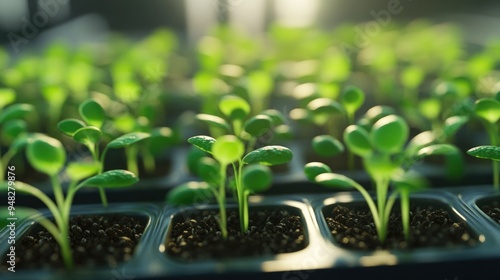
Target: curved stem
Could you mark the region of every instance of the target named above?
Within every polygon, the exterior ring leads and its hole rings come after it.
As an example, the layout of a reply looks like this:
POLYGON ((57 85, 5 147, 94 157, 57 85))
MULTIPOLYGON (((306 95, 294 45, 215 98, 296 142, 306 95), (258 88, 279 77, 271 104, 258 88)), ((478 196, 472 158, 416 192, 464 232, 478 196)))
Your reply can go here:
POLYGON ((36 218, 36 222, 46 229, 53 237, 60 246, 61 254, 63 261, 65 265, 68 270, 72 270, 74 266, 72 254, 69 239, 69 227, 64 228, 60 228, 58 230, 57 226, 45 217, 40 217, 36 218))
MULTIPOLYGON (((6 169, 10 161, 15 155, 16 153, 11 150, 13 149, 9 149, 5 154, 0 160, 0 182, 2 182, 6 179, 5 178, 6 169)), ((0 151, 0 156, 1 154, 1 149, 0 151)))
POLYGON ((61 214, 56 204, 44 193, 38 189, 30 185, 24 183, 22 184, 16 184, 16 189, 21 192, 27 193, 36 197, 37 198, 46 205, 49 210, 53 216, 55 221, 59 228, 60 228, 65 225, 64 224, 61 214))
POLYGON ((380 238, 381 227, 381 223, 377 208, 375 204, 375 203, 370 195, 362 186, 355 182, 353 182, 353 187, 360 192, 360 193, 363 197, 367 203, 371 213, 372 213, 373 218, 376 229, 379 236, 380 238))
MULTIPOLYGON (((495 190, 500 190, 500 174, 499 165, 498 161, 493 160, 492 162, 493 174, 493 185, 495 190)), ((496 125, 497 124, 490 124, 488 131, 491 145, 496 146, 498 145, 498 129, 496 125)))
POLYGON ((406 241, 409 241, 410 237, 410 219, 409 214, 410 216, 410 212, 409 203, 410 205, 409 199, 410 201, 409 194, 409 190, 405 189, 402 189, 401 192, 401 202, 400 200, 401 206, 401 210, 402 220, 403 230, 404 236, 406 241))
POLYGON ((228 234, 227 229, 227 218, 225 204, 225 188, 226 174, 226 170, 227 166, 225 165, 221 165, 220 168, 220 175, 219 192, 217 196, 217 200, 219 205, 220 218, 220 222, 221 232, 224 239, 226 239, 228 234))
MULTIPOLYGON (((104 169, 104 162, 105 156, 109 148, 106 146, 103 152, 100 157, 99 161, 99 169, 98 174, 102 174, 104 169)), ((108 205, 107 197, 105 191, 103 187, 98 187, 99 193, 103 207, 105 207, 105 209, 108 205)))
POLYGON ((51 181, 56 203, 59 209, 63 209, 62 208, 64 205, 64 195, 62 189, 62 187, 58 178, 57 175, 53 175, 51 176, 50 177, 51 181))
POLYGON ((127 160, 127 169, 138 176, 139 176, 139 171, 138 167, 137 160, 138 151, 136 146, 134 144, 133 146, 129 146, 125 147, 125 151, 127 160))

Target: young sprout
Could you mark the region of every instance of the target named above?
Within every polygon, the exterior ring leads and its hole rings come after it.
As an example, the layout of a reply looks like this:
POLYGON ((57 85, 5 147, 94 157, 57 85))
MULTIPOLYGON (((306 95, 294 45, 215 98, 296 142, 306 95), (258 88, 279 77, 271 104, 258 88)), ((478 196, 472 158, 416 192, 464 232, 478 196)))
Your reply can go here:
MULTIPOLYGON (((289 162, 293 156, 291 151, 287 148, 282 146, 267 146, 254 150, 251 143, 245 147, 244 141, 235 135, 224 135, 215 139, 209 136, 200 135, 189 138, 188 142, 204 152, 211 155, 214 159, 193 153, 193 159, 198 161, 195 168, 197 173, 208 185, 203 184, 201 188, 199 184, 181 185, 174 189, 167 200, 174 205, 180 205, 187 201, 192 201, 193 196, 207 188, 211 189, 219 207, 219 220, 222 236, 227 239, 226 191, 228 186, 227 168, 232 167, 233 175, 232 184, 235 190, 240 220, 241 232, 247 232, 249 220, 248 203, 248 196, 252 193, 266 190, 271 184, 271 171, 267 166, 279 165, 289 162)), ((269 116, 268 118, 252 119, 244 125, 244 131, 251 135, 259 135, 260 131, 269 127, 271 121, 269 116)), ((211 120, 217 125, 226 124, 220 120, 215 118, 211 120)), ((239 113, 224 111, 230 115, 239 113)), ((240 127, 238 122, 233 126, 240 127)))
MULTIPOLYGON (((67 269, 72 269, 74 265, 70 246, 69 223, 72 203, 75 195, 78 190, 84 187, 113 188, 119 188, 129 186, 136 183, 138 180, 134 174, 125 170, 111 170, 94 176, 97 166, 91 164, 80 162, 69 163, 65 171, 70 180, 69 186, 65 195, 58 175, 64 170, 66 162, 66 153, 62 145, 58 140, 42 134, 31 136, 27 144, 26 151, 26 155, 31 165, 37 170, 49 176, 51 180, 55 199, 54 201, 37 188, 33 186, 20 181, 15 181, 3 182, 2 190, 15 190, 35 197, 45 204, 52 215, 53 221, 41 215, 34 209, 16 212, 18 215, 22 214, 21 219, 32 217, 35 213, 39 214, 35 219, 43 227, 51 234, 60 247, 62 259, 67 269)), ((16 167, 11 167, 13 173, 16 167)))
MULTIPOLYGON (((61 132, 70 137, 76 142, 84 145, 89 151, 92 157, 93 165, 98 167, 93 171, 100 175, 104 170, 104 163, 106 154, 109 149, 120 149, 125 148, 127 153, 127 164, 136 160, 134 153, 130 153, 130 147, 134 144, 150 137, 150 133, 138 132, 128 133, 114 139, 106 144, 102 153, 99 151, 103 136, 102 128, 105 120, 105 112, 99 103, 92 99, 88 99, 79 105, 79 113, 83 120, 73 119, 66 119, 59 122, 58 127, 61 132)), ((103 188, 98 188, 103 206, 107 206, 107 199, 103 188)), ((133 169, 132 173, 139 174, 134 163, 130 167, 133 169)))
MULTIPOLYGON (((405 120, 399 116, 393 114, 389 114, 374 121, 366 120, 366 128, 359 125, 350 125, 344 131, 344 141, 351 152, 362 158, 364 167, 370 176, 375 185, 376 202, 365 188, 353 180, 345 176, 331 172, 329 168, 322 163, 314 162, 306 164, 304 171, 309 180, 331 187, 339 187, 344 188, 353 187, 360 192, 367 203, 373 217, 379 240, 383 244, 386 239, 389 215, 398 195, 402 193, 402 203, 403 217, 407 217, 407 195, 410 190, 409 186, 415 185, 416 180, 404 180, 400 178, 411 178, 404 175, 413 162, 427 156, 434 155, 448 155, 460 153, 456 147, 446 144, 409 145, 405 148, 409 134, 409 128, 405 120), (389 194, 389 187, 392 182, 399 182, 400 188, 396 188, 393 192, 389 194)), ((383 110, 371 109, 368 115, 379 116, 383 110), (380 114, 373 114, 378 110, 380 114)))
POLYGON ((34 111, 34 107, 29 104, 13 104, 4 109, 5 106, 13 102, 15 98, 15 91, 8 89, 0 89, 0 125, 1 129, 0 133, 2 137, 1 145, 5 145, 9 147, 7 151, 3 154, 0 147, 0 182, 4 181, 5 172, 8 165, 12 158, 24 148, 26 141, 27 133, 27 124, 22 118, 34 111))
MULTIPOLYGON (((482 98, 477 100, 474 106, 474 111, 476 116, 482 120, 483 120, 484 126, 489 136, 490 143, 489 144, 493 146, 498 146, 498 121, 500 118, 500 103, 498 100, 491 98, 482 98)), ((500 176, 499 165, 498 161, 494 160, 492 161, 493 175, 493 184, 495 189, 498 189, 500 185, 500 176)))

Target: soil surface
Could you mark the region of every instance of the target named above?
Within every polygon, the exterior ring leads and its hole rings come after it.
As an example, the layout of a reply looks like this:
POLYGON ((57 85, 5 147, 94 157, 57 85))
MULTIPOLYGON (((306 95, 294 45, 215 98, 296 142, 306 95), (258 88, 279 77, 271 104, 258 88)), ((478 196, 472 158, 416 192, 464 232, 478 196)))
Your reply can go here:
MULTIPOLYGON (((99 266, 116 267, 119 262, 127 261, 131 258, 135 248, 139 241, 145 228, 145 222, 139 218, 123 216, 87 216, 76 216, 70 219, 70 239, 75 267, 81 266, 86 268, 99 266)), ((16 272, 25 269, 56 268, 65 268, 60 255, 59 246, 50 234, 42 228, 37 226, 32 232, 30 232, 19 241, 16 242, 16 272)), ((6 271, 7 267, 5 257, 2 257, 1 271, 6 271)))
POLYGON ((336 206, 332 208, 330 207, 325 215, 328 226, 334 239, 340 246, 352 249, 366 250, 383 249, 399 249, 433 247, 447 247, 463 245, 468 246, 473 246, 477 243, 477 239, 473 235, 467 228, 463 221, 455 221, 445 210, 430 206, 422 207, 411 207, 410 214, 410 238, 409 242, 404 240, 400 213, 399 209, 394 209, 390 217, 387 239, 385 244, 381 245, 378 239, 372 216, 366 207, 358 207, 351 209, 341 206, 336 206))
POLYGON ((218 220, 218 211, 207 210, 182 217, 181 221, 175 222, 175 217, 173 227, 167 236, 166 247, 166 253, 171 256, 182 261, 202 260, 250 256, 259 256, 298 251, 305 248, 307 242, 305 238, 303 224, 300 216, 291 214, 285 210, 276 210, 266 209, 250 212, 249 229, 246 233, 241 233, 238 215, 236 211, 228 211, 228 236, 226 240, 221 236, 218 220))
POLYGON ((500 202, 496 201, 492 201, 487 204, 481 205, 480 208, 483 212, 495 221, 500 224, 500 202))

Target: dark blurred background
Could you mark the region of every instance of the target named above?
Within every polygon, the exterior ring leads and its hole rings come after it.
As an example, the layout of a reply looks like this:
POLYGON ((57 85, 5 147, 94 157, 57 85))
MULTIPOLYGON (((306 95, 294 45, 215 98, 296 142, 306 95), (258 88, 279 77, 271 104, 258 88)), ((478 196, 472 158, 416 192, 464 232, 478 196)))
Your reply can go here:
POLYGON ((348 1, 336 0, 175 0, 10 0, 0 0, 0 43, 8 44, 15 40, 23 40, 19 36, 30 40, 55 28, 60 28, 69 23, 77 22, 81 25, 93 26, 90 30, 80 29, 70 29, 74 36, 80 31, 83 39, 96 31, 114 31, 126 33, 134 33, 145 32, 161 26, 169 27, 181 34, 197 37, 204 32, 203 28, 214 22, 228 20, 242 20, 247 25, 253 24, 262 30, 268 24, 281 15, 288 13, 288 17, 300 17, 302 12, 312 15, 312 24, 324 28, 332 27, 343 22, 356 22, 374 19, 374 14, 386 9, 393 4, 401 11, 391 15, 391 19, 406 21, 423 17, 438 20, 442 20, 453 16, 457 19, 462 19, 469 28, 476 28, 472 23, 482 20, 481 25, 489 25, 494 23, 496 18, 500 18, 500 11, 498 1, 492 0, 470 1, 443 0, 439 1, 431 0, 352 0, 348 1), (33 35, 32 38, 27 38, 26 34, 33 35))

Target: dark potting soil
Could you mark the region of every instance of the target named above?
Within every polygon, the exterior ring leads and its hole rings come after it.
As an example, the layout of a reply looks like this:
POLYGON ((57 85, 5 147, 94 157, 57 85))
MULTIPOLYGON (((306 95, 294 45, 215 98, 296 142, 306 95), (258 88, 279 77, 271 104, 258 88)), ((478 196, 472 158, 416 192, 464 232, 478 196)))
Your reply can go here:
POLYGON ((491 201, 487 204, 481 205, 480 208, 483 212, 495 221, 500 224, 500 202, 496 201, 491 201))
POLYGON ((250 256, 259 256, 298 251, 304 248, 307 244, 305 237, 303 224, 300 216, 291 214, 285 210, 276 210, 267 209, 251 211, 249 215, 249 230, 245 233, 241 233, 238 215, 236 211, 228 211, 228 236, 226 240, 222 237, 217 219, 218 211, 207 210, 184 217, 180 221, 175 222, 166 240, 166 253, 171 256, 182 261, 203 260, 211 259, 250 256))
MULTIPOLYGON (((71 218, 70 223, 70 245, 72 250, 75 267, 79 266, 88 268, 100 266, 116 267, 118 263, 126 261, 131 258, 135 248, 141 237, 145 228, 145 222, 133 217, 123 216, 119 215, 115 216, 90 216, 76 216, 71 218)), ((60 255, 60 250, 58 245, 51 235, 45 229, 41 228, 40 229, 30 232, 19 241, 16 242, 16 271, 27 269, 54 268, 64 268, 64 264, 60 255)), ((1 270, 7 271, 6 261, 5 258, 2 258, 1 270)))
POLYGON ((325 215, 327 223, 334 239, 340 246, 352 249, 366 250, 383 249, 400 249, 434 247, 447 247, 463 245, 468 246, 474 246, 477 242, 477 240, 466 227, 465 223, 461 221, 456 221, 449 215, 447 211, 432 206, 420 207, 411 207, 410 214, 410 239, 408 242, 404 240, 401 218, 399 209, 394 209, 390 217, 387 239, 385 244, 381 245, 378 239, 375 226, 373 222, 372 215, 366 207, 358 207, 351 209, 341 206, 336 206, 325 215))

